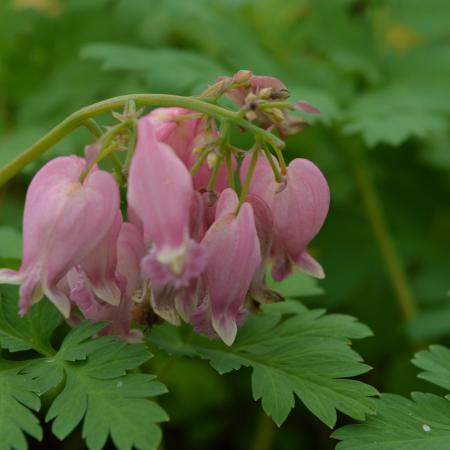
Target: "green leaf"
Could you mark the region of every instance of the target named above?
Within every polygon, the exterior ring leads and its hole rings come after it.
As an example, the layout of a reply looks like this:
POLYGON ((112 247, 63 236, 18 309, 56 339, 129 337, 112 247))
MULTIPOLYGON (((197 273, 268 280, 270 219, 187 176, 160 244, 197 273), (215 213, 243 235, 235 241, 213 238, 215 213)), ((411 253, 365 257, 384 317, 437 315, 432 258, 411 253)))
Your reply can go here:
POLYGON ((81 52, 82 57, 102 60, 102 66, 104 70, 120 70, 141 72, 153 91, 160 91, 181 92, 192 89, 202 83, 206 89, 205 80, 212 80, 226 72, 221 66, 205 56, 194 51, 169 48, 162 48, 154 49, 115 44, 104 44, 99 43, 87 45, 81 52))
POLYGON ((324 289, 319 285, 319 281, 317 279, 295 270, 292 275, 279 282, 274 281, 271 275, 271 272, 268 268, 267 273, 267 283, 268 287, 280 293, 284 298, 288 299, 300 297, 313 296, 324 294, 324 289))
POLYGON ((448 104, 445 100, 449 96, 448 86, 436 84, 434 86, 404 83, 406 84, 393 84, 386 88, 361 96, 352 106, 348 114, 349 120, 343 130, 349 134, 361 133, 368 146, 373 146, 379 143, 398 145, 410 137, 414 136, 422 138, 434 132, 444 132, 448 126, 447 114, 450 110, 448 104))
POLYGON ((25 433, 39 440, 42 440, 42 431, 39 421, 36 417, 30 410, 38 411, 40 407, 40 401, 37 394, 38 388, 37 384, 27 375, 21 374, 20 371, 23 368, 24 362, 12 362, 4 360, 0 356, 0 450, 24 450, 28 449, 25 433))
POLYGON ((50 339, 53 332, 58 325, 60 320, 60 315, 54 306, 46 299, 31 307, 29 311, 25 317, 21 318, 18 312, 18 288, 14 286, 0 285, 0 347, 7 349, 12 352, 33 349, 43 354, 51 353, 52 349, 50 343, 50 339))
POLYGON ((125 341, 109 336, 90 339, 106 325, 105 323, 92 324, 85 322, 67 335, 58 353, 53 357, 42 359, 27 368, 27 372, 35 378, 43 393, 65 380, 64 388, 51 405, 46 417, 47 421, 53 420, 52 431, 59 439, 63 439, 73 431, 79 423, 83 421, 82 434, 90 450, 100 450, 105 444, 109 434, 118 450, 129 450, 133 447, 144 450, 156 449, 161 438, 161 432, 157 423, 169 419, 163 409, 146 398, 159 395, 167 391, 165 386, 158 382, 153 375, 126 372, 137 368, 152 356, 142 345, 130 345, 125 341))
POLYGON ((0 253, 1 257, 6 258, 21 258, 22 250, 22 238, 20 232, 14 228, 4 226, 0 226, 0 253))
POLYGON ((346 426, 333 433, 332 437, 342 441, 337 445, 336 450, 442 450, 450 448, 450 402, 433 394, 412 393, 412 401, 400 396, 389 394, 382 394, 380 400, 374 401, 377 411, 376 415, 369 417, 365 423, 346 426))
MULTIPOLYGON (((420 372, 419 377, 444 388, 450 391, 450 349, 442 346, 432 345, 429 350, 416 353, 412 361, 414 365, 426 371, 421 373, 420 372)), ((445 397, 450 399, 450 394, 445 397)))
MULTIPOLYGON (((369 417, 365 423, 346 426, 333 433, 333 437, 342 441, 336 446, 337 450, 413 450, 441 450, 450 448, 450 394, 443 398, 433 394, 415 392, 411 394, 412 400, 399 396, 390 394, 382 394, 379 400, 373 401, 376 408, 376 415, 369 417)), ((418 352, 413 359, 413 364, 426 371, 419 374, 419 377, 450 391, 450 349, 440 346, 430 346, 429 350, 418 352)))
POLYGON ((244 367, 251 367, 253 396, 255 400, 261 399, 264 411, 279 425, 283 423, 294 406, 296 396, 306 405, 308 409, 327 425, 333 427, 336 421, 336 409, 354 418, 363 419, 367 413, 373 412, 372 402, 368 397, 378 394, 375 389, 361 382, 347 378, 366 372, 370 368, 361 362, 360 356, 350 348, 349 338, 359 339, 370 335, 370 329, 348 316, 334 314, 325 316, 323 310, 308 310, 297 302, 282 302, 277 304, 263 306, 264 313, 249 318, 238 334, 236 341, 232 347, 226 347, 223 343, 195 335, 188 340, 181 335, 179 330, 168 324, 156 327, 149 338, 150 342, 171 354, 202 357, 209 360, 212 366, 221 374, 244 367))

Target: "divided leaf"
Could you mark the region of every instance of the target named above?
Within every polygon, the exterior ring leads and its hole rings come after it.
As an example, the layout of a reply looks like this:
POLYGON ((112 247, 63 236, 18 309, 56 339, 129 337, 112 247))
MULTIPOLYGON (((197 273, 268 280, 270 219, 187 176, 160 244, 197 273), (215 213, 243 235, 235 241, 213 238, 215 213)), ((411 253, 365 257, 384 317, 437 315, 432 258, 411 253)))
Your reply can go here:
POLYGON ((51 350, 50 339, 53 332, 58 325, 60 320, 60 315, 54 306, 47 299, 33 306, 25 317, 21 318, 18 313, 18 288, 14 286, 0 285, 0 347, 7 349, 12 352, 27 350, 32 349, 46 353, 51 350))
POLYGON ((39 440, 42 440, 42 430, 38 420, 31 410, 38 411, 40 407, 40 401, 37 394, 38 386, 36 382, 29 376, 20 373, 25 363, 7 361, 0 357, 0 450, 11 450, 9 449, 23 450, 27 450, 27 442, 25 437, 25 433, 39 440))
POLYGON ((65 378, 64 388, 51 405, 46 417, 47 421, 53 420, 52 431, 60 439, 64 439, 83 420, 82 434, 90 450, 100 450, 105 445, 109 434, 118 450, 128 450, 133 447, 144 450, 156 449, 161 438, 161 432, 157 423, 169 419, 163 409, 147 398, 159 395, 167 391, 165 386, 157 381, 153 375, 127 372, 138 367, 152 356, 142 345, 130 345, 126 342, 110 336, 89 339, 106 325, 86 322, 70 332, 63 343, 60 350, 54 357, 42 359, 28 367, 27 371, 39 384, 40 389, 44 392, 57 385, 65 378))
MULTIPOLYGON (((365 423, 346 426, 333 433, 333 437, 342 441, 336 446, 337 450, 358 450, 363 448, 369 450, 441 450, 450 448, 450 394, 444 398, 433 394, 415 392, 411 394, 412 400, 397 395, 387 394, 382 394, 379 400, 374 400, 374 404, 377 414, 369 417, 365 423)), ((413 364, 427 371, 419 374, 419 377, 450 390, 450 349, 440 346, 431 346, 429 350, 418 352, 413 359, 413 364)))
POLYGON ((366 414, 373 412, 373 403, 369 397, 377 394, 376 389, 359 381, 347 378, 365 373, 370 368, 362 362, 361 357, 350 348, 349 338, 357 339, 366 337, 371 334, 369 329, 348 316, 335 314, 325 315, 323 310, 307 310, 301 303, 288 301, 266 306, 262 314, 250 317, 238 334, 238 338, 232 347, 226 347, 223 343, 198 336, 191 337, 188 342, 177 329, 167 324, 156 327, 149 338, 150 342, 171 354, 202 357, 209 360, 212 366, 221 374, 244 367, 252 367, 252 387, 254 400, 262 400, 263 409, 279 426, 283 423, 294 406, 296 395, 309 410, 331 428, 336 424, 336 409, 354 418, 362 420, 366 414))

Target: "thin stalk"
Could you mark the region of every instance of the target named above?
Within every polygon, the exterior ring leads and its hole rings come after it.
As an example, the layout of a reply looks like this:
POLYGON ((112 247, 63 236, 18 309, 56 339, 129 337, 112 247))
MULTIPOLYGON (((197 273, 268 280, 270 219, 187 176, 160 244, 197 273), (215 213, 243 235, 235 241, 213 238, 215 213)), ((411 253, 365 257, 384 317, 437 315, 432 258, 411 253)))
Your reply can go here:
POLYGON ((282 151, 279 147, 271 145, 274 150, 276 154, 278 161, 280 165, 281 171, 281 175, 286 175, 287 171, 287 167, 286 164, 282 151))
POLYGON ((262 147, 264 153, 269 163, 274 174, 275 180, 279 183, 283 182, 283 178, 281 175, 279 169, 275 163, 274 159, 273 159, 272 155, 266 145, 263 144, 262 147))
POLYGON ((83 125, 90 131, 93 136, 97 139, 101 137, 103 133, 103 131, 101 127, 94 119, 90 118, 85 121, 83 125))
POLYGON ((162 94, 131 94, 112 98, 96 103, 83 108, 69 116, 7 165, 0 170, 0 187, 24 168, 24 167, 89 119, 100 114, 113 111, 122 107, 132 100, 139 106, 157 106, 166 107, 177 106, 201 112, 215 118, 228 120, 248 130, 258 137, 276 147, 282 147, 285 143, 269 131, 262 129, 241 117, 236 112, 194 97, 186 97, 162 94))
POLYGON ((417 315, 418 310, 416 301, 411 288, 408 282, 402 262, 398 254, 385 217, 382 205, 375 186, 371 178, 363 152, 361 147, 348 148, 348 154, 352 167, 356 183, 363 201, 363 205, 382 257, 384 261, 399 308, 404 319, 408 321, 414 319, 417 315))
POLYGON ((208 145, 200 154, 191 168, 190 171, 191 176, 194 176, 198 171, 210 152, 211 151, 208 145))
POLYGON ((230 186, 235 192, 236 190, 236 184, 233 171, 232 159, 232 155, 230 147, 228 146, 225 150, 225 158, 227 170, 227 174, 230 186))
POLYGON ((136 149, 137 136, 137 132, 136 127, 133 127, 130 131, 129 141, 128 145, 128 149, 124 166, 124 167, 127 172, 130 167, 133 156, 136 149))
POLYGON ((223 158, 221 155, 217 155, 217 157, 214 163, 212 170, 211 176, 209 182, 208 181, 207 191, 213 191, 215 187, 217 180, 217 179, 221 164, 222 164, 223 158))
POLYGON ((257 160, 259 155, 259 144, 258 146, 254 148, 251 159, 249 167, 243 184, 240 196, 239 202, 239 206, 238 209, 244 203, 247 197, 249 190, 251 181, 256 165, 257 160))
POLYGON ((116 178, 119 184, 120 185, 124 185, 126 180, 125 179, 123 172, 122 164, 120 160, 115 152, 108 153, 108 157, 113 167, 114 173, 116 174, 116 178))
POLYGON ((111 143, 107 146, 102 148, 98 155, 87 167, 81 174, 79 179, 80 183, 83 183, 89 173, 95 165, 107 156, 111 154, 113 151, 117 149, 117 144, 113 142, 114 143, 111 143))

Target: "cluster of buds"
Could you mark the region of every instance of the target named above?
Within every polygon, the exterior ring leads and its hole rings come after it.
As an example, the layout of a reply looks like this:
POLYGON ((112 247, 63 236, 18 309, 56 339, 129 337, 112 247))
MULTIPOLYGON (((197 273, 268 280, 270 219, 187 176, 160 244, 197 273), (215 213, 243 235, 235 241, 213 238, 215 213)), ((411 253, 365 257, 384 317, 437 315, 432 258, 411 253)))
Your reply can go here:
MULTIPOLYGON (((18 272, 7 269, 0 270, 0 283, 20 284, 20 311, 22 315, 45 295, 72 324, 82 316, 92 321, 107 320, 111 324, 102 332, 118 334, 131 339, 139 339, 139 331, 132 329, 133 319, 143 318, 137 312, 146 311, 146 317, 159 318, 177 325, 183 320, 192 324, 197 332, 222 339, 228 346, 234 342, 239 327, 257 304, 275 298, 265 284, 266 265, 271 262, 273 278, 280 281, 290 274, 294 266, 316 277, 324 277, 322 266, 308 253, 307 246, 323 225, 329 206, 329 189, 324 176, 311 161, 294 158, 287 167, 278 148, 274 156, 261 137, 257 137, 254 146, 245 152, 232 146, 229 141, 229 123, 224 119, 219 127, 215 119, 192 110, 170 107, 156 109, 137 120, 137 141, 129 153, 129 165, 121 174, 126 190, 126 207, 121 208, 120 185, 114 176, 98 167, 99 155, 106 154, 98 145, 89 147, 85 158, 73 156, 55 158, 39 170, 28 187, 23 222, 24 239, 22 264, 18 272)), ((241 71, 231 78, 222 78, 203 95, 215 99, 225 94, 240 107, 238 115, 266 130, 277 129, 282 135, 299 129, 300 118, 289 118, 288 111, 295 108, 316 112, 309 104, 295 105, 287 102, 288 93, 284 85, 275 78, 253 76, 250 72, 241 71)))

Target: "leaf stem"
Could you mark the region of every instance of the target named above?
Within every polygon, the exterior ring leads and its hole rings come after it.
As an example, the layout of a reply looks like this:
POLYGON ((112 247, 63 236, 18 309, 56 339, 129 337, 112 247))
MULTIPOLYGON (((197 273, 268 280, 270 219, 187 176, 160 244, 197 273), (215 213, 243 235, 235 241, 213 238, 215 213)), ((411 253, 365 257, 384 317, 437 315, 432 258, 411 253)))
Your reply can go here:
POLYGON ((157 106, 166 107, 177 106, 201 112, 215 118, 228 120, 248 130, 263 140, 268 142, 276 148, 284 146, 283 141, 269 131, 265 130, 246 120, 235 111, 213 104, 199 98, 160 94, 131 94, 112 98, 87 106, 69 116, 12 161, 0 170, 0 187, 13 177, 31 162, 78 127, 94 116, 124 107, 129 101, 133 101, 139 106, 157 106))
POLYGON ((252 179, 259 153, 260 148, 258 142, 257 145, 254 147, 249 167, 243 184, 240 196, 238 210, 245 201, 247 197, 249 191, 251 180, 252 179))
POLYGON ((279 183, 283 182, 283 178, 280 173, 279 169, 276 164, 269 150, 265 144, 263 144, 262 147, 264 153, 269 163, 274 174, 275 180, 279 183))
POLYGON ((361 144, 352 148, 348 146, 348 154, 352 167, 355 180, 363 200, 363 205, 382 257, 384 261, 395 295, 399 308, 404 319, 408 321, 416 317, 418 312, 416 300, 407 279, 402 262, 398 254, 385 217, 382 205, 375 186, 370 175, 361 144))

